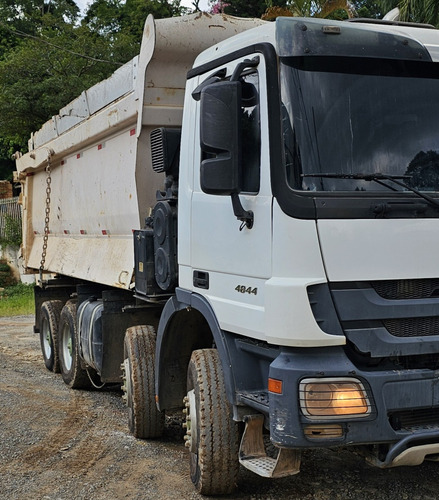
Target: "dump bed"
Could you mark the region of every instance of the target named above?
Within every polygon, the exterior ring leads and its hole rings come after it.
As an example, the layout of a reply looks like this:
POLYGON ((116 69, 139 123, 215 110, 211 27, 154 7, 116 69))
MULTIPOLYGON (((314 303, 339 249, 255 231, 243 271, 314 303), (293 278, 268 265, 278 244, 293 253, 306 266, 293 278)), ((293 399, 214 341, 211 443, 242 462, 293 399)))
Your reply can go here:
POLYGON ((29 142, 29 153, 17 158, 17 176, 22 184, 23 230, 23 254, 25 265, 31 273, 41 268, 45 271, 122 288, 130 288, 133 271, 133 255, 132 230, 140 228, 155 202, 155 192, 163 186, 163 179, 151 169, 149 137, 151 130, 160 126, 181 127, 186 75, 197 55, 206 48, 237 33, 260 24, 260 20, 242 19, 219 15, 195 14, 188 16, 159 20, 149 17, 145 25, 140 55, 117 70, 111 77, 87 90, 65 107, 32 136, 29 142), (43 252, 46 238, 47 248, 43 252))

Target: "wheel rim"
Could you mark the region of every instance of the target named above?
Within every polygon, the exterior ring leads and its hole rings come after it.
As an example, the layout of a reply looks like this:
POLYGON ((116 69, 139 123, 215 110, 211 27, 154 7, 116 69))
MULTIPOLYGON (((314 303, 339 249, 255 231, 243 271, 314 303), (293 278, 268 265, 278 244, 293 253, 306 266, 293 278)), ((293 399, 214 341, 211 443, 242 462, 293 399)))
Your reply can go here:
POLYGON ((62 337, 61 352, 64 363, 65 368, 68 372, 71 369, 73 360, 72 351, 72 339, 70 329, 68 324, 63 326, 62 337))
POLYGON ((123 384, 122 389, 124 393, 122 397, 128 409, 128 421, 130 430, 133 431, 135 424, 133 402, 133 398, 131 376, 131 366, 129 358, 125 358, 122 364, 123 378, 123 384))
POLYGON ((129 409, 132 405, 132 393, 131 378, 131 374, 130 363, 127 357, 122 364, 121 369, 122 367, 122 374, 123 382, 122 389, 124 394, 123 394, 122 398, 129 409))
POLYGON ((194 388, 187 393, 187 396, 184 400, 186 408, 186 437, 185 435, 186 446, 190 452, 195 454, 198 453, 197 446, 197 422, 196 401, 194 388))
POLYGON ((51 357, 52 353, 52 339, 48 322, 46 318, 43 318, 42 327, 42 332, 43 348, 44 356, 48 359, 51 357))

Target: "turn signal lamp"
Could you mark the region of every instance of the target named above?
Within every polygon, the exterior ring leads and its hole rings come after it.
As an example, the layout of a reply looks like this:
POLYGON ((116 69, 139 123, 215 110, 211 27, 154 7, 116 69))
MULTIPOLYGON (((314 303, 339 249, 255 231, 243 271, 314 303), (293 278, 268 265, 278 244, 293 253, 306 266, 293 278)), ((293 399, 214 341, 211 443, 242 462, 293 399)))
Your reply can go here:
POLYGON ((270 392, 278 394, 282 394, 282 385, 283 385, 281 380, 274 379, 272 378, 268 378, 268 388, 269 392, 270 392))
POLYGON ((363 417, 371 414, 371 406, 364 387, 360 381, 356 379, 327 378, 329 379, 306 379, 301 382, 300 387, 300 404, 303 414, 311 418, 326 418, 330 419, 341 418, 363 417))

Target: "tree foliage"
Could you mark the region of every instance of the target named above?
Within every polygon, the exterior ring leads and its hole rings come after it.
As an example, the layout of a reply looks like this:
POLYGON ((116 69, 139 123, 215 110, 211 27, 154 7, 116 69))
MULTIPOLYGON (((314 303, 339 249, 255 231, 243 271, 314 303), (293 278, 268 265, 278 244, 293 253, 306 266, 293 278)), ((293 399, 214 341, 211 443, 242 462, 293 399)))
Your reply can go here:
POLYGON ((410 163, 405 174, 411 176, 410 180, 410 184, 418 189, 424 189, 437 191, 439 188, 439 155, 436 151, 430 150, 425 152, 421 151, 416 155, 410 163))
POLYGON ((0 0, 0 59, 11 49, 22 42, 28 36, 37 36, 43 28, 48 19, 57 23, 61 26, 74 23, 77 19, 79 14, 79 9, 73 0, 54 0, 49 1, 21 0, 17 2, 10 0, 0 0))
POLYGON ((365 18, 380 19, 383 17, 383 8, 379 5, 377 1, 373 0, 357 0, 352 3, 357 17, 361 18, 365 18))
MULTIPOLYGON (((240 17, 248 17, 261 18, 265 12, 268 6, 266 0, 228 0, 216 3, 217 9, 214 6, 213 12, 221 11, 229 15, 240 17)), ((276 3, 280 6, 286 6, 287 0, 277 0, 276 3)))
POLYGON ((120 0, 95 0, 89 7, 84 17, 83 24, 87 25, 90 29, 102 36, 111 46, 116 53, 120 54, 119 58, 123 58, 121 54, 126 54, 127 61, 139 52, 144 25, 147 15, 152 14, 156 19, 170 17, 183 14, 187 11, 180 6, 180 0, 126 0, 125 2, 120 0))
POLYGON ((152 14, 157 18, 174 16, 183 12, 179 0, 96 0, 91 3, 83 19, 79 18, 79 9, 73 0, 0 0, 0 178, 10 178, 14 166, 10 156, 17 150, 25 151, 30 134, 38 128, 61 108, 87 88, 110 75, 119 66, 134 57, 139 51, 144 23, 148 14, 152 14))
POLYGON ((269 7, 263 17, 263 18, 268 20, 273 19, 279 16, 309 17, 341 19, 354 16, 354 10, 352 4, 349 0, 296 0, 288 2, 284 7, 279 5, 271 6, 269 7))
MULTIPOLYGON (((268 11, 265 17, 271 19, 280 15, 329 18, 336 18, 356 17, 380 19, 388 12, 396 7, 400 9, 400 21, 426 23, 439 26, 439 0, 289 0, 283 1, 267 0, 268 11)), ((236 0, 228 0, 234 5, 236 0)))
POLYGON ((109 58, 108 48, 103 39, 92 35, 85 26, 76 28, 69 26, 62 31, 46 29, 45 38, 31 39, 17 46, 6 55, 0 66, 0 133, 4 138, 6 134, 14 137, 27 136, 83 90, 97 81, 104 78, 117 67, 116 63, 101 62, 96 59, 109 58), (89 57, 77 57, 74 53, 89 57))
POLYGON ((400 11, 400 20, 410 22, 427 23, 439 27, 439 2, 436 0, 379 0, 379 4, 385 12, 389 11, 397 6, 400 11))

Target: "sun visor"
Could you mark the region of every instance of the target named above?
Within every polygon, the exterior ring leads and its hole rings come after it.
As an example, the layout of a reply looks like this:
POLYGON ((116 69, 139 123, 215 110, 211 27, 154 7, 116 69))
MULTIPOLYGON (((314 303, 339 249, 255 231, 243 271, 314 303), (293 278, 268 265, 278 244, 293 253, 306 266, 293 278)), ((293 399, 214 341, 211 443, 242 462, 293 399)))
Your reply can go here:
POLYGON ((372 58, 424 61, 432 61, 431 57, 428 51, 422 44, 410 37, 392 33, 369 25, 360 26, 355 24, 344 22, 320 19, 281 17, 276 19, 276 39, 279 57, 320 56, 363 57, 372 58))

